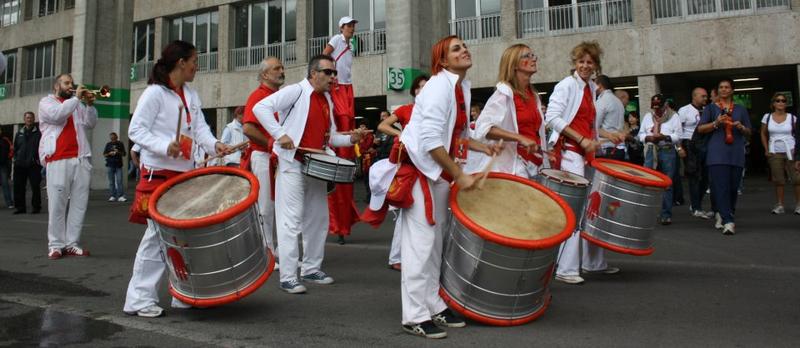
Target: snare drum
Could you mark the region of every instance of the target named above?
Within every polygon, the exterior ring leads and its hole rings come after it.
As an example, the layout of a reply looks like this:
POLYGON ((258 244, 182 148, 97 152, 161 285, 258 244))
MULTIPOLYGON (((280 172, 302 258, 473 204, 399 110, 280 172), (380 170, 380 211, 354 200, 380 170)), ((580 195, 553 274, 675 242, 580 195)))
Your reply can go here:
POLYGON ((597 159, 592 162, 595 173, 583 219, 583 228, 582 237, 592 243, 612 251, 639 256, 650 255, 653 251, 653 233, 661 207, 662 195, 672 184, 670 178, 663 174, 654 170, 622 161, 607 159, 597 159))
POLYGON ((157 225, 162 249, 169 271, 170 293, 183 302, 198 307, 208 307, 221 305, 243 298, 256 290, 269 278, 274 266, 274 258, 266 243, 257 207, 258 181, 254 175, 241 169, 228 167, 208 167, 187 172, 170 179, 156 189, 149 202, 150 215, 157 225))
POLYGON ((342 158, 325 154, 309 153, 304 154, 304 162, 302 170, 303 174, 315 178, 325 181, 336 183, 353 183, 357 167, 356 163, 342 158))
POLYGON ((567 202, 576 215, 576 220, 580 220, 580 215, 584 210, 585 201, 590 182, 585 178, 579 175, 565 171, 553 169, 542 169, 539 173, 538 182, 555 192, 567 202))
POLYGON ((444 240, 444 252, 442 266, 440 295, 449 306, 469 318, 486 324, 504 326, 519 325, 532 321, 544 313, 550 301, 549 283, 552 278, 558 245, 570 236, 575 227, 575 215, 563 199, 540 184, 514 175, 502 173, 490 173, 483 190, 461 191, 456 186, 451 190, 450 201, 452 218, 444 240))

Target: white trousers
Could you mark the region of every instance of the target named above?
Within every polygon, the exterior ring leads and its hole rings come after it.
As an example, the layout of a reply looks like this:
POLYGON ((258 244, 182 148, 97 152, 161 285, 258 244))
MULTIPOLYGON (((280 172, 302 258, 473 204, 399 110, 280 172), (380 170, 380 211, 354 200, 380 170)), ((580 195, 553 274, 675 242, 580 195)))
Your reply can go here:
POLYGON ((158 304, 159 300, 158 295, 158 289, 164 273, 166 269, 166 266, 160 246, 157 227, 152 220, 147 219, 147 227, 141 241, 135 257, 132 276, 127 289, 126 298, 123 310, 126 312, 135 312, 151 305, 158 304))
POLYGON ((252 170, 259 182, 259 191, 258 200, 259 210, 262 220, 262 226, 266 243, 269 248, 275 253, 278 250, 273 238, 275 217, 275 210, 274 203, 271 198, 270 176, 269 163, 270 154, 262 151, 253 151, 251 155, 251 164, 252 170))
POLYGON ((302 238, 303 248, 303 258, 301 264, 301 275, 307 275, 320 270, 324 255, 325 241, 329 225, 328 205, 326 187, 326 182, 309 177, 301 173, 301 164, 297 161, 290 163, 281 160, 279 166, 289 165, 288 171, 279 167, 276 177, 276 194, 275 201, 277 236, 280 247, 279 253, 280 277, 281 282, 297 279, 297 273, 299 254, 298 240, 302 238))
POLYGON ((392 239, 391 244, 388 263, 390 265, 401 263, 401 242, 400 225, 397 221, 397 214, 398 210, 395 210, 395 221, 396 221, 392 239))
POLYGON ((432 316, 448 308, 439 295, 441 266, 443 249, 443 235, 447 227, 448 217, 447 202, 450 190, 449 183, 441 179, 433 182, 424 177, 419 180, 428 180, 433 201, 433 214, 436 225, 429 225, 425 216, 425 201, 419 181, 415 182, 412 192, 414 202, 412 206, 401 210, 397 223, 400 231, 402 268, 401 275, 402 322, 405 325, 414 324, 430 320, 432 316))
POLYGON ((88 201, 92 166, 90 158, 71 158, 51 162, 46 164, 47 179, 48 209, 49 213, 48 222, 48 248, 61 248, 78 245, 88 201))
MULTIPOLYGON (((577 224, 577 228, 570 237, 561 246, 558 260, 557 275, 568 276, 579 275, 581 267, 586 270, 590 271, 607 269, 607 265, 604 258, 604 249, 588 242, 580 237, 580 222, 583 212, 576 214, 577 224), (581 256, 581 247, 584 253, 581 256)), ((584 158, 579 154, 572 151, 566 151, 563 156, 561 164, 561 169, 565 171, 579 175, 584 176, 585 172, 584 158)))

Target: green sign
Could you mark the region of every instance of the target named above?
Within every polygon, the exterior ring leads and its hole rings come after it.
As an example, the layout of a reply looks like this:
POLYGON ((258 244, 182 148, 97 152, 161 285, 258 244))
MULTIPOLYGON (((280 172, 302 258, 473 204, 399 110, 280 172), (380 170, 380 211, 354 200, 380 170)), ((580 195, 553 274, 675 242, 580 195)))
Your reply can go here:
POLYGON ((7 94, 7 90, 5 85, 0 85, 0 100, 5 99, 5 98, 7 94))
POLYGON ((420 70, 412 68, 394 68, 390 67, 387 71, 387 90, 400 91, 406 90, 410 89, 413 81, 416 77, 424 73, 420 70))
MULTIPOLYGON (((111 96, 108 98, 97 98, 94 105, 97 110, 99 118, 120 119, 129 119, 130 110, 130 89, 125 89, 111 88, 111 96)), ((99 89, 99 86, 87 85, 86 87, 91 90, 99 89)))

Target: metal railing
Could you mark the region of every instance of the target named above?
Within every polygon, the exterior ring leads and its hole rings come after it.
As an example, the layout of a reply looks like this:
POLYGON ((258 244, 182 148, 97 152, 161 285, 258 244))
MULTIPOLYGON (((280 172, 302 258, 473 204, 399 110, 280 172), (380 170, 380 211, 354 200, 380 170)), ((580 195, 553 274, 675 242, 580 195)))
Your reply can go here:
POLYGON ((653 18, 655 23, 663 23, 724 17, 751 15, 786 10, 790 9, 790 0, 651 0, 653 18))
POLYGON ((55 81, 55 76, 36 79, 26 80, 21 81, 21 96, 25 96, 39 94, 45 94, 49 92, 53 89, 53 85, 55 81))
POLYGON ((133 63, 131 69, 131 82, 140 81, 147 81, 152 70, 153 64, 154 66, 154 61, 142 61, 144 62, 133 63))
POLYGON ((296 41, 277 43, 267 45, 247 47, 235 48, 230 50, 229 61, 229 68, 233 71, 256 70, 261 62, 265 57, 272 56, 280 58, 285 65, 296 63, 296 41))
POLYGON ((308 39, 307 52, 307 57, 309 61, 312 56, 313 57, 322 53, 326 45, 330 39, 329 35, 323 37, 319 37, 308 39))
POLYGON ((208 53, 198 54, 198 69, 197 71, 202 73, 207 72, 216 72, 218 69, 218 52, 210 52, 208 53))
POLYGON ((7 83, 3 84, 0 84, 0 99, 8 98, 11 97, 15 96, 16 92, 16 83, 7 83))
POLYGON ((450 34, 459 36, 464 41, 472 42, 496 39, 501 36, 501 18, 499 14, 489 15, 474 17, 461 18, 449 21, 450 29, 450 34))
POLYGON ((548 35, 601 30, 612 28, 629 26, 633 24, 632 5, 632 0, 596 0, 598 1, 585 2, 575 5, 562 5, 518 11, 518 37, 544 36, 548 35))

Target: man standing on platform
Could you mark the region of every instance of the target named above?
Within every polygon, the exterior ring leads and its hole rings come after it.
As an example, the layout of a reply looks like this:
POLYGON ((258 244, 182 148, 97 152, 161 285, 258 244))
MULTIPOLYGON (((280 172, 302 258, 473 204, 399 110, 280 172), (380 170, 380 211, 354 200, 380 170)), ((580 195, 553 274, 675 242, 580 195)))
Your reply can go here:
MULTIPOLYGON (((334 106, 334 121, 339 131, 346 132, 355 129, 355 118, 354 95, 351 76, 354 53, 351 43, 358 21, 348 16, 340 18, 338 23, 341 33, 332 37, 323 51, 323 55, 329 55, 334 58, 335 67, 338 72, 338 78, 334 80, 330 93, 334 106)), ((353 198, 353 184, 337 184, 334 192, 328 195, 330 218, 329 232, 339 236, 338 241, 340 245, 345 243, 344 237, 350 234, 351 226, 359 221, 358 214, 353 198)), ((336 148, 336 155, 347 160, 355 161, 355 153, 352 147, 336 148)))

